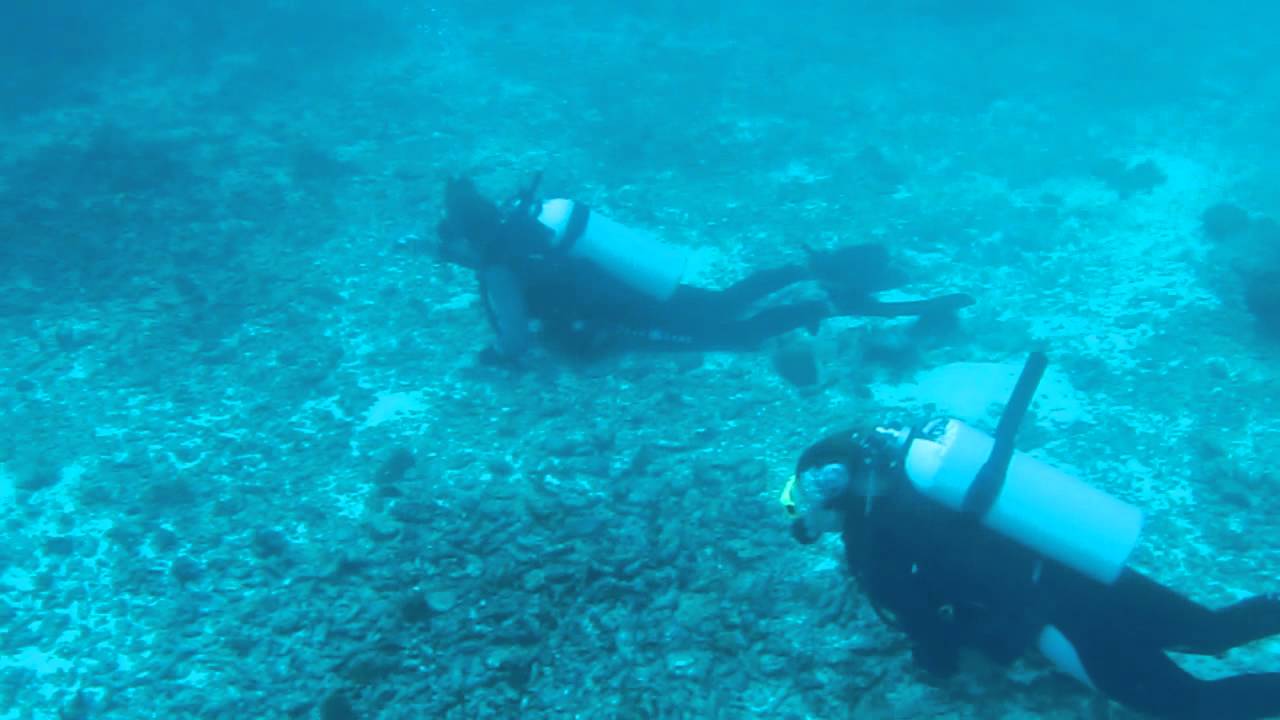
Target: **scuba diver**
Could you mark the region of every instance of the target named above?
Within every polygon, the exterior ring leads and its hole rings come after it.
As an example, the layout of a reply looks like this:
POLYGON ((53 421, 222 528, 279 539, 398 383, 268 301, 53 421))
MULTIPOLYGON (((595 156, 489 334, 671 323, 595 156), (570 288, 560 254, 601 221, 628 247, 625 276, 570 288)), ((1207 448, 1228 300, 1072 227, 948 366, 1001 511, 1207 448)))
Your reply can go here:
POLYGON ((763 269, 725 290, 711 290, 682 283, 690 252, 664 242, 652 234, 622 224, 578 202, 565 199, 538 200, 539 174, 525 190, 501 207, 481 195, 469 178, 450 178, 445 187, 446 214, 437 227, 442 259, 476 270, 481 296, 496 341, 490 356, 512 361, 532 345, 535 331, 548 346, 582 358, 629 350, 750 350, 767 339, 802 327, 814 333, 823 319, 836 316, 941 317, 974 303, 969 295, 955 294, 917 301, 880 302, 873 293, 902 285, 906 279, 890 265, 887 249, 877 244, 857 245, 829 251, 809 251, 809 264, 763 269), (754 307, 771 295, 805 280, 817 280, 825 289, 827 298, 754 307))
POLYGON ((1014 436, 1046 365, 1043 353, 1032 354, 992 437, 955 419, 941 418, 913 428, 891 425, 835 433, 804 450, 780 500, 792 518, 792 534, 800 543, 813 543, 826 532, 841 533, 848 568, 882 620, 909 636, 916 665, 943 676, 956 671, 959 651, 968 647, 1005 666, 1035 646, 1061 671, 1131 709, 1157 718, 1235 720, 1280 716, 1280 672, 1250 673, 1203 681, 1179 667, 1166 652, 1213 655, 1280 633, 1280 594, 1256 595, 1219 609, 1205 607, 1126 566, 1142 526, 1142 511, 1014 448, 1014 436))

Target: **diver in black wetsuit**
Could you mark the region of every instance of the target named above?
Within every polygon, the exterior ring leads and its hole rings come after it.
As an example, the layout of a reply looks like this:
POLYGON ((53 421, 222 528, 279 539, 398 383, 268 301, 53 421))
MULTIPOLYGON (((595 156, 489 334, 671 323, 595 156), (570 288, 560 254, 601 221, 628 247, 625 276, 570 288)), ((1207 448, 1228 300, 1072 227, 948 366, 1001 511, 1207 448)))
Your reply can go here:
POLYGON ((546 344, 575 356, 588 357, 626 350, 748 350, 771 337, 802 327, 814 332, 822 319, 842 315, 883 316, 927 316, 950 313, 974 302, 968 295, 955 294, 920 301, 880 303, 872 294, 903 284, 905 279, 889 265, 888 252, 880 245, 861 245, 810 254, 810 263, 762 270, 721 292, 682 284, 687 252, 588 209, 585 205, 560 198, 542 202, 535 198, 537 182, 502 208, 480 195, 469 179, 452 179, 446 184, 446 215, 438 227, 442 258, 476 270, 486 311, 497 336, 496 355, 509 359, 519 356, 533 342, 532 324, 546 344), (805 280, 817 280, 826 288, 828 298, 754 308, 755 304, 785 288, 805 280))
POLYGON ((912 639, 914 661, 928 671, 945 675, 955 671, 959 649, 969 647, 1004 665, 1035 646, 1063 671, 1119 703, 1154 717, 1193 720, 1240 720, 1280 716, 1280 672, 1242 674, 1213 681, 1200 680, 1180 668, 1165 652, 1212 655, 1280 633, 1280 595, 1258 595, 1216 610, 1201 605, 1125 566, 1141 525, 1140 511, 1012 449, 1012 437, 1041 371, 1029 365, 994 439, 954 420, 935 421, 919 429, 884 427, 833 434, 805 450, 783 495, 797 540, 809 544, 826 532, 840 531, 849 568, 880 616, 912 639), (802 513, 792 493, 813 495, 802 513))

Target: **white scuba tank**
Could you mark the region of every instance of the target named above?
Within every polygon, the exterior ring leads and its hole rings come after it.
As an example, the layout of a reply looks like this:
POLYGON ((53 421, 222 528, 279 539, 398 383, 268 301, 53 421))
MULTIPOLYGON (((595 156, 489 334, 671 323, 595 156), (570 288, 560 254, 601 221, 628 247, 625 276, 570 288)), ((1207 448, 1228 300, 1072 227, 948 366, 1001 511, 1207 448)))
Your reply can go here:
MULTIPOLYGON (((983 519, 984 524, 1023 545, 1105 583, 1112 583, 1124 568, 1142 530, 1143 511, 1022 452, 1014 452, 1000 493, 983 519)), ((959 512, 966 494, 991 453, 994 438, 955 419, 940 419, 925 426, 924 437, 912 438, 903 464, 908 478, 920 492, 959 512)))
MULTIPOLYGON (((570 239, 569 254, 592 262, 635 289, 660 300, 669 299, 681 281, 689 261, 689 250, 662 241, 654 233, 626 226, 594 210, 587 210, 589 214, 581 234, 575 239, 570 239)), ((565 241, 575 203, 566 199, 553 199, 545 202, 537 220, 552 231, 558 247, 565 241)))

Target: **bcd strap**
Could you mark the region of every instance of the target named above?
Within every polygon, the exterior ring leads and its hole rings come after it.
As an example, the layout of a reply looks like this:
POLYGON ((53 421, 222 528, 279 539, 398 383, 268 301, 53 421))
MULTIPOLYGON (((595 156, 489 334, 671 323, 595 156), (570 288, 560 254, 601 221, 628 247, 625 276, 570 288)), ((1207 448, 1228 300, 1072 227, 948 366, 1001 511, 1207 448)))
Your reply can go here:
POLYGON ((962 507, 963 511, 979 517, 985 516, 994 504, 1002 489, 1015 448, 1014 442, 1017 431, 1030 405, 1038 385, 1047 366, 1047 356, 1042 352, 1033 352, 1028 359, 998 423, 991 452, 963 498, 962 507))
POLYGON ((585 232, 591 209, 586 205, 575 201, 559 245, 562 252, 568 253, 585 232))
POLYGON ((536 204, 537 193, 543 174, 541 169, 534 174, 529 183, 517 196, 515 203, 515 209, 519 212, 531 215, 537 215, 534 211, 536 204))

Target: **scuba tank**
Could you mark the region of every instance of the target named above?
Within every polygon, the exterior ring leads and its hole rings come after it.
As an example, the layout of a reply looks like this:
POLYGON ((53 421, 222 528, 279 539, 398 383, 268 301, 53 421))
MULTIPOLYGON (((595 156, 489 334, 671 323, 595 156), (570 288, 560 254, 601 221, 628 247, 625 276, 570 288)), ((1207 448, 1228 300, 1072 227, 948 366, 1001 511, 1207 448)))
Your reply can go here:
POLYGON ((689 250, 661 241, 654 233, 627 226, 572 200, 557 198, 544 202, 537 220, 553 232, 555 248, 572 256, 589 260, 633 288, 659 300, 669 299, 681 281, 689 260, 689 250))
POLYGON ((561 198, 538 202, 535 195, 542 176, 539 172, 528 185, 509 204, 509 217, 528 217, 536 220, 549 235, 548 241, 553 251, 589 261, 632 288, 658 300, 668 300, 680 283, 690 259, 690 253, 687 249, 664 242, 651 232, 627 226, 589 208, 584 204, 561 198))
POLYGON ((1032 354, 1004 411, 994 437, 953 418, 941 418, 928 423, 907 438, 903 460, 904 473, 918 491, 956 511, 969 513, 988 527, 1036 551, 1101 582, 1111 584, 1123 570, 1142 530, 1143 511, 1054 467, 1014 449, 1013 438, 1048 362, 1042 353, 1032 354))

